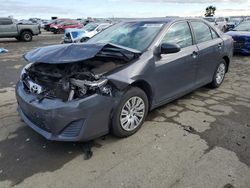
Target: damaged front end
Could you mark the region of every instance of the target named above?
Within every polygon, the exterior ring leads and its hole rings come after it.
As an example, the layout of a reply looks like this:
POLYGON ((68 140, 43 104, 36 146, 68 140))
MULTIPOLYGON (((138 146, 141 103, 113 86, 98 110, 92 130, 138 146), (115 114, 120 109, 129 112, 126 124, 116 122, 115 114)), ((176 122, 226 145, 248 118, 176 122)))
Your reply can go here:
MULTIPOLYGON (((98 93, 111 96, 112 93, 110 84, 108 84, 108 80, 102 75, 111 68, 115 68, 116 64, 111 62, 107 62, 103 64, 108 67, 101 68, 100 67, 96 69, 91 66, 84 64, 79 63, 75 64, 53 64, 37 63, 30 65, 30 67, 24 70, 21 79, 25 90, 32 93, 37 95, 37 96, 40 101, 45 98, 55 98, 60 99, 63 101, 70 101, 79 98, 85 97, 93 94, 98 93)), ((99 64, 96 62, 91 62, 91 64, 99 64)))
POLYGON ((139 57, 139 53, 110 44, 86 45, 88 44, 74 44, 72 45, 61 45, 36 49, 26 54, 24 57, 30 64, 26 65, 22 71, 20 80, 16 85, 16 96, 18 104, 18 112, 25 123, 34 130, 49 140, 66 141, 87 141, 109 133, 109 125, 112 112, 119 100, 122 92, 112 81, 106 78, 113 73, 112 72, 126 65, 139 57))
POLYGON ((130 51, 111 44, 86 46, 83 44, 79 45, 73 44, 75 45, 64 45, 59 47, 59 51, 57 48, 47 51, 44 49, 35 50, 25 55, 25 59, 29 61, 33 61, 33 63, 27 65, 23 70, 21 76, 21 80, 26 91, 37 95, 37 99, 41 101, 45 98, 52 98, 60 99, 65 102, 80 98, 83 98, 97 93, 101 95, 112 96, 116 89, 115 85, 106 79, 106 76, 109 72, 127 64, 139 56, 139 52, 130 51), (65 58, 57 58, 59 52, 65 58), (41 54, 47 54, 42 57, 41 59, 41 54), (76 54, 75 58, 71 55, 76 54), (44 56, 48 56, 45 60, 44 56), (86 49, 83 52, 82 49, 86 49))

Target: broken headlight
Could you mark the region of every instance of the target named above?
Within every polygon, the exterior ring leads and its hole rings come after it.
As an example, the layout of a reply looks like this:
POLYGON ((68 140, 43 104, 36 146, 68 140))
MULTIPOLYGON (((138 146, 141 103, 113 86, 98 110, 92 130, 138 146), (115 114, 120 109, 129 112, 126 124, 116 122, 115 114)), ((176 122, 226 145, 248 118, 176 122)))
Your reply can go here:
POLYGON ((71 100, 76 97, 82 97, 88 94, 98 93, 105 95, 112 96, 112 90, 111 86, 108 85, 108 80, 106 79, 102 79, 93 81, 85 80, 81 80, 72 78, 71 80, 70 78, 70 82, 72 86, 71 93, 68 100, 71 100))
POLYGON ((27 69, 29 69, 31 67, 32 63, 28 63, 30 64, 25 65, 21 71, 20 78, 22 80, 24 75, 25 75, 27 69))

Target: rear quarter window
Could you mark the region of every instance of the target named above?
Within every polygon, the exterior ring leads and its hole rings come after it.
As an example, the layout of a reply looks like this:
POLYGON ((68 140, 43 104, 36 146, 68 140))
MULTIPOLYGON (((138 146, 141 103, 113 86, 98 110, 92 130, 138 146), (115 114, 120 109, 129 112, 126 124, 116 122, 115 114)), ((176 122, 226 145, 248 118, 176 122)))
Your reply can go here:
POLYGON ((210 27, 212 36, 213 39, 219 38, 218 34, 211 28, 210 27))

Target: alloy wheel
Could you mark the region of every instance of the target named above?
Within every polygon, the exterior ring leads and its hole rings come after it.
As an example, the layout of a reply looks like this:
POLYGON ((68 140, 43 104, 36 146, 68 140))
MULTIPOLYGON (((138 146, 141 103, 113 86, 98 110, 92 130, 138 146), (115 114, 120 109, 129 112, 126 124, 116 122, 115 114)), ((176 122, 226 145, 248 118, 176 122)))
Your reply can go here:
POLYGON ((225 76, 226 68, 225 64, 223 63, 221 63, 218 68, 216 74, 216 80, 217 84, 221 84, 225 76))
POLYGON ((121 127, 126 131, 132 131, 136 129, 139 126, 143 119, 144 118, 146 109, 145 108, 145 104, 142 98, 138 97, 139 96, 134 96, 127 100, 127 101, 124 105, 121 111, 120 118, 121 127))

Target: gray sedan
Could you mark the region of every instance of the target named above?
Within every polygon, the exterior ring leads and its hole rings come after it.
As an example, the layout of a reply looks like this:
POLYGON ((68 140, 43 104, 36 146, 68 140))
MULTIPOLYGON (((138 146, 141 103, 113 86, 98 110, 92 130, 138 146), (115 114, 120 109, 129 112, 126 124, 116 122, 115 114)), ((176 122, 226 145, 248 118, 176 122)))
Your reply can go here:
POLYGON ((98 34, 85 43, 56 45, 35 49, 25 54, 24 58, 29 62, 21 73, 21 78, 16 87, 16 95, 18 103, 18 110, 23 120, 33 129, 50 140, 67 141, 87 141, 106 134, 110 132, 119 137, 127 137, 137 132, 141 127, 149 111, 178 98, 204 85, 208 85, 212 88, 216 88, 221 85, 228 70, 233 50, 233 41, 231 37, 223 34, 204 20, 196 19, 163 19, 148 19, 123 22, 115 25, 98 34))

